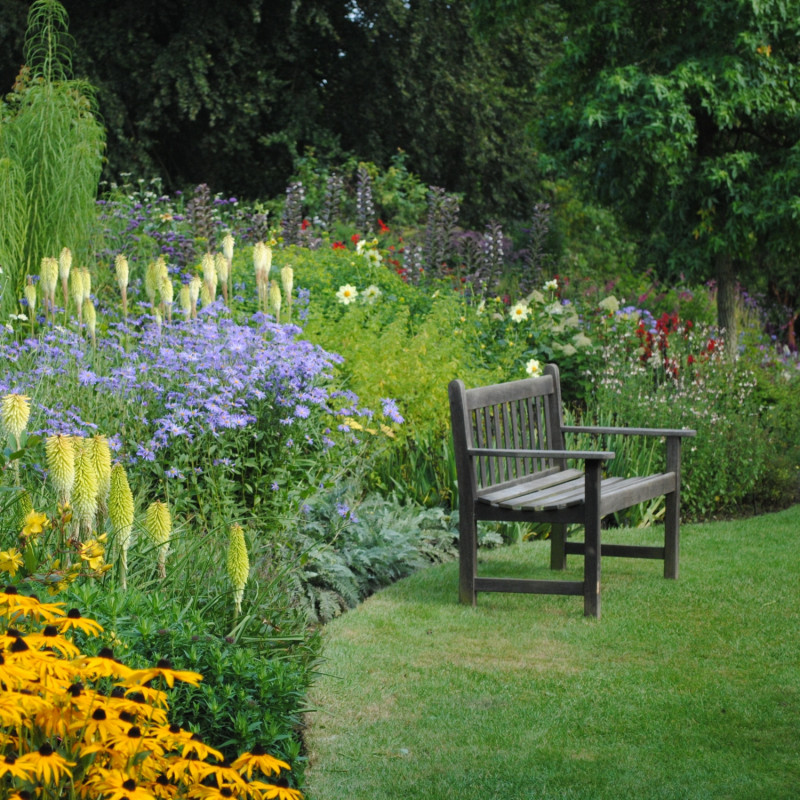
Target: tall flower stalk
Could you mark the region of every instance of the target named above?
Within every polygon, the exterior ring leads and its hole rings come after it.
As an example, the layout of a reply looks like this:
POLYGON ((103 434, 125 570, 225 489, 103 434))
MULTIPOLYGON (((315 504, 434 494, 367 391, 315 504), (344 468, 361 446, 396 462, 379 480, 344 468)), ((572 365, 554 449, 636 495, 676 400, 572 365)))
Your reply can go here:
POLYGON ((134 501, 125 470, 121 464, 116 464, 111 468, 108 507, 108 512, 112 527, 113 533, 120 555, 120 577, 123 590, 127 588, 128 560, 128 551, 131 543, 134 518, 134 501))
POLYGON ((96 115, 92 86, 71 78, 71 39, 68 33, 68 15, 58 0, 34 0, 29 9, 24 55, 26 66, 18 77, 10 104, 3 102, 0 117, 3 121, 0 137, 0 231, 0 262, 7 271, 8 288, 1 299, 5 312, 10 312, 22 293, 26 275, 35 273, 44 257, 66 245, 77 251, 88 250, 89 234, 96 215, 95 203, 104 149, 104 130, 96 115))

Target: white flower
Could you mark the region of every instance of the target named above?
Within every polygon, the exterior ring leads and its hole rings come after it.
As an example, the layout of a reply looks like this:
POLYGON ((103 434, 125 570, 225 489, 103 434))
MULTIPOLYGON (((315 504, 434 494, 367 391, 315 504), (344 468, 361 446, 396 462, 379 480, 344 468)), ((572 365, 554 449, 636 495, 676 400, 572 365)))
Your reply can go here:
POLYGON ((380 253, 377 249, 371 249, 365 253, 365 256, 372 266, 379 266, 382 261, 382 257, 380 253))
POLYGON ((592 344, 592 340, 583 333, 577 333, 573 338, 574 343, 577 348, 581 348, 590 347, 592 344))
POLYGON ((561 304, 557 301, 546 307, 545 311, 551 315, 561 315, 563 312, 563 308, 561 304))
POLYGON ((364 240, 359 240, 356 245, 356 253, 360 255, 363 254, 364 250, 368 243, 364 240))
POLYGON ((476 312, 477 315, 480 315, 484 313, 486 306, 486 302, 485 300, 481 300, 477 307, 476 312))
POLYGON ((370 285, 365 289, 363 294, 364 298, 367 303, 372 304, 380 297, 382 293, 379 287, 375 285, 370 285))
POLYGON ((571 344, 567 343, 560 348, 563 355, 568 356, 574 355, 577 351, 575 347, 571 344))
POLYGON ((511 308, 509 313, 512 320, 516 322, 524 321, 529 316, 529 308, 523 302, 518 302, 511 308))
POLYGON ((342 303, 346 305, 354 302, 359 293, 354 286, 347 284, 340 287, 340 288, 336 294, 336 298, 342 303))
POLYGON ((545 291, 556 291, 558 288, 558 280, 555 278, 545 283, 544 288, 545 291))
POLYGON ((534 377, 540 375, 542 371, 540 362, 536 359, 530 359, 526 364, 526 372, 529 376, 534 377))
POLYGON ((612 314, 614 314, 620 309, 620 304, 616 297, 611 294, 599 302, 599 308, 612 314))

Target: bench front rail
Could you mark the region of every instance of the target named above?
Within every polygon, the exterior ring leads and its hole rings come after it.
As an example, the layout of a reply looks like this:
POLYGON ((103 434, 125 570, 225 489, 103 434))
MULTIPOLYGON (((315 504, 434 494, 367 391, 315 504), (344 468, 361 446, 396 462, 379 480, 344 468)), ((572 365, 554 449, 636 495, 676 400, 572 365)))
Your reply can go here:
POLYGON ((542 377, 468 390, 460 380, 452 381, 449 388, 452 427, 459 492, 460 545, 460 601, 475 604, 477 592, 492 591, 584 595, 584 614, 600 617, 600 555, 664 560, 664 577, 677 579, 679 562, 680 456, 681 438, 696 434, 690 430, 563 425, 558 367, 548 364, 542 377), (477 525, 479 521, 542 522, 551 524, 551 569, 564 570, 568 553, 584 556, 584 577, 582 581, 485 578, 477 576, 477 525), (615 455, 610 451, 565 449, 563 435, 581 433, 597 435, 617 434, 665 437, 667 466, 663 473, 625 478, 602 476, 603 465, 615 455), (603 545, 601 550, 601 521, 606 515, 661 496, 666 497, 664 546, 603 545), (585 533, 583 541, 566 541, 566 527, 572 524, 582 525, 585 533))

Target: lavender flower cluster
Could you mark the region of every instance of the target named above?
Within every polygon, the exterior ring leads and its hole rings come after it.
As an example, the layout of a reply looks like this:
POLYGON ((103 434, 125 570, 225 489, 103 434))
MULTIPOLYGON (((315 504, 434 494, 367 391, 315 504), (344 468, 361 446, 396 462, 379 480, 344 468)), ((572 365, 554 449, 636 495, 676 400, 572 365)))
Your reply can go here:
MULTIPOLYGON (((196 319, 159 327, 147 317, 110 325, 107 335, 98 340, 96 354, 77 332, 53 327, 40 337, 17 342, 8 331, 0 335, 0 357, 11 367, 0 380, 0 392, 23 392, 31 395, 39 411, 39 433, 46 435, 56 433, 85 435, 96 430, 99 416, 116 423, 118 431, 104 430, 113 448, 129 463, 152 460, 177 437, 188 442, 203 434, 218 436, 225 431, 252 426, 267 409, 276 410, 282 424, 289 427, 309 417, 313 407, 326 414, 344 417, 373 416, 372 410, 361 408, 354 393, 329 388, 333 366, 344 359, 298 337, 299 327, 277 324, 259 312, 240 324, 220 312, 222 307, 214 303, 196 319)), ((396 423, 402 420, 393 401, 386 399, 382 413, 396 423)), ((322 444, 331 447, 335 442, 325 435, 322 444)))

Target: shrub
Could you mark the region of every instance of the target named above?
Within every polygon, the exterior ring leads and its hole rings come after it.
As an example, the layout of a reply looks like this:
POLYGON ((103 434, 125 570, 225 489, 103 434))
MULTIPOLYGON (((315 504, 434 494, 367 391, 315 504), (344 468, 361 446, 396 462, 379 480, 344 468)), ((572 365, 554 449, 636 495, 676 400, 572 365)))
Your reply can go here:
MULTIPOLYGON (((723 355, 721 339, 706 327, 665 314, 656 320, 639 310, 624 309, 619 312, 615 334, 602 350, 606 369, 596 377, 588 414, 591 418, 603 420, 605 424, 621 424, 642 427, 684 427, 698 430, 697 438, 686 441, 683 450, 682 505, 687 516, 701 517, 736 511, 754 492, 769 469, 770 458, 759 404, 755 394, 756 382, 754 373, 741 364, 727 360, 723 355)), ((663 447, 659 442, 645 441, 635 446, 654 452, 637 456, 660 464, 663 447)), ((613 473, 622 467, 613 461, 608 468, 613 473)))

